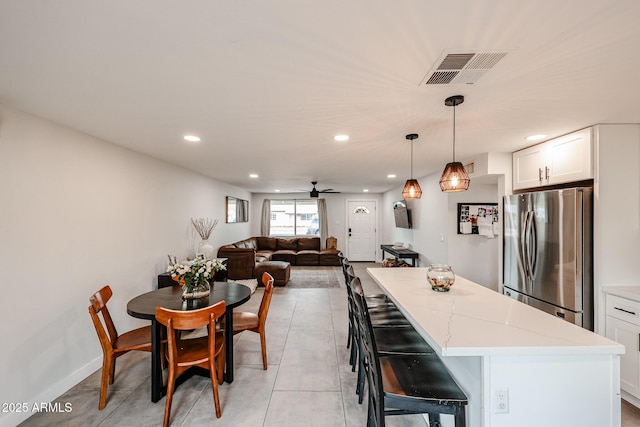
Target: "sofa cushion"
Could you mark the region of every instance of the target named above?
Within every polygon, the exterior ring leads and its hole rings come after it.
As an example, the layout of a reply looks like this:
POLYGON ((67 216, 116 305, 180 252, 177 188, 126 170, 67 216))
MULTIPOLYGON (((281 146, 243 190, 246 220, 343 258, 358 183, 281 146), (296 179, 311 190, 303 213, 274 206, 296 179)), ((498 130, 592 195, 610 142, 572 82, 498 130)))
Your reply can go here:
POLYGON ((264 250, 273 251, 277 250, 277 245, 276 238, 268 237, 263 237, 261 236, 256 238, 257 244, 257 249, 260 251, 264 250))
POLYGON ((281 238, 277 238, 277 249, 278 251, 282 250, 297 251, 298 249, 298 243, 297 245, 298 240, 297 238, 287 239, 281 238))
POLYGON ((272 255, 274 251, 262 250, 258 250, 256 253, 256 262, 260 262, 258 261, 258 257, 264 258, 264 260, 270 260, 272 255))
POLYGON ((320 239, 316 237, 309 238, 305 238, 301 237, 302 238, 298 238, 298 245, 297 247, 298 251, 307 250, 316 250, 316 251, 320 250, 320 239))
POLYGON ((336 249, 327 249, 319 252, 319 265, 330 266, 337 266, 341 265, 339 256, 338 255, 339 251, 336 249))
POLYGON ((296 265, 296 256, 297 252, 296 251, 288 250, 278 250, 273 253, 271 259, 273 261, 281 261, 290 263, 292 265, 296 265))
POLYGON ((245 242, 245 246, 246 248, 250 248, 257 249, 257 244, 256 239, 252 238, 248 239, 247 239, 243 242, 245 242))
POLYGON ((296 259, 296 265, 309 265, 311 266, 319 264, 319 251, 315 250, 303 250, 297 252, 296 259))

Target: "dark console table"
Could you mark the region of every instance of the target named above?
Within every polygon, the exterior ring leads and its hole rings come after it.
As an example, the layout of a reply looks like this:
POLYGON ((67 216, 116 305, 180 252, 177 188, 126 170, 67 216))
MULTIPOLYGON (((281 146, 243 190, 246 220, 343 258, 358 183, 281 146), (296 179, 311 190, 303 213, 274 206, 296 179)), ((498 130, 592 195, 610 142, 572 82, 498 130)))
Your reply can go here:
POLYGON ((401 248, 403 249, 397 249, 392 246, 394 245, 384 245, 384 244, 380 246, 382 251, 382 257, 383 261, 385 252, 389 253, 396 258, 407 259, 411 259, 412 265, 413 267, 417 267, 419 262, 419 255, 417 252, 407 249, 401 248))

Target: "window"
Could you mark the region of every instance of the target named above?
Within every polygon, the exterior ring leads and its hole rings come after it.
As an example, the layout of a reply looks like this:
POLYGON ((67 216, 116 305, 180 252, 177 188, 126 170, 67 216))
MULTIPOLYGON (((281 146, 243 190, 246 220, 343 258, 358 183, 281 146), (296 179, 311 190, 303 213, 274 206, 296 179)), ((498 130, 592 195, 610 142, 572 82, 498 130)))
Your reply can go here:
POLYGON ((271 211, 270 232, 270 236, 290 236, 311 235, 315 236, 319 235, 318 209, 316 200, 295 200, 271 200, 270 207, 271 211))

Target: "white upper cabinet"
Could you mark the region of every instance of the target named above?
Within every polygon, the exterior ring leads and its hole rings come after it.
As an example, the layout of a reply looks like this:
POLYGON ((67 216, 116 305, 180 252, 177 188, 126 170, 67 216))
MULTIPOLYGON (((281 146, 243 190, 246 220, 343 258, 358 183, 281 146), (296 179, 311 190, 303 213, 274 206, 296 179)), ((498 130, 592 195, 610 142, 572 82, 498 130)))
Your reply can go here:
POLYGON ((593 156, 592 129, 588 128, 524 149, 513 153, 513 186, 514 190, 579 181, 593 178, 593 156))
POLYGON ((540 144, 513 153, 513 189, 519 189, 535 187, 543 185, 546 160, 546 152, 544 144, 540 144))

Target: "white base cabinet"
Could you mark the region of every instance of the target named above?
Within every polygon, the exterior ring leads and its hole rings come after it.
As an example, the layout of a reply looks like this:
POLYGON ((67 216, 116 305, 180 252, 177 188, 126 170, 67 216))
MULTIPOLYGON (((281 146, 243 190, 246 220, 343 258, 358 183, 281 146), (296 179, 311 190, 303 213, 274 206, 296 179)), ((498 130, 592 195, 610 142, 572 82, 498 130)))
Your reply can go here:
POLYGON ((516 190, 593 179, 593 153, 592 128, 587 128, 513 153, 513 189, 516 190))
POLYGON ((611 339, 625 346, 625 354, 620 355, 620 381, 621 389, 640 400, 640 302, 610 294, 606 294, 606 336, 611 339))

